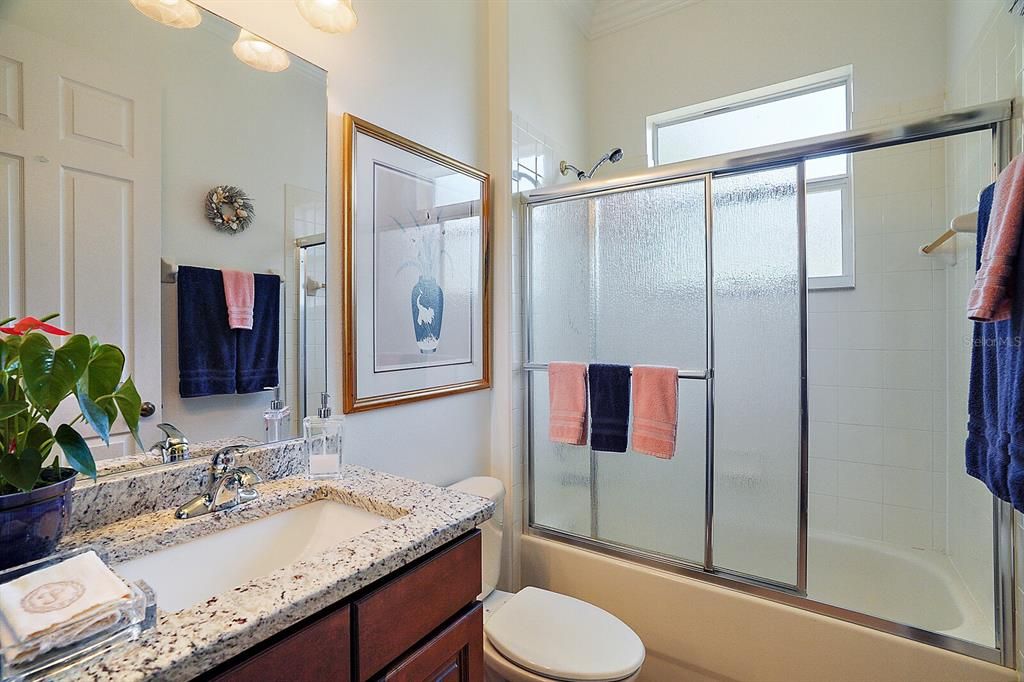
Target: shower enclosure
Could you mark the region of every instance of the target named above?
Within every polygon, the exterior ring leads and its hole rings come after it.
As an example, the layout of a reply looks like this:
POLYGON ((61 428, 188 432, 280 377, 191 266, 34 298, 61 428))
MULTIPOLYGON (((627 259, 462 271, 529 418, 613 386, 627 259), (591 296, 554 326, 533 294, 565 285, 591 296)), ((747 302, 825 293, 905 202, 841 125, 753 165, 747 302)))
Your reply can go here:
POLYGON ((327 345, 326 318, 326 239, 324 233, 320 233, 296 239, 298 277, 299 281, 298 301, 299 359, 298 413, 304 416, 315 415, 320 404, 321 393, 326 392, 326 349, 327 345))
MULTIPOLYGON (((809 464, 830 458, 811 436, 813 424, 856 434, 883 433, 883 409, 901 410, 889 401, 919 394, 892 390, 878 408, 878 426, 856 412, 829 419, 829 380, 809 372, 809 306, 827 306, 829 299, 807 289, 805 161, 837 154, 852 154, 870 169, 877 154, 929 151, 964 136, 987 136, 992 152, 989 175, 1009 161, 1010 102, 1000 102, 898 127, 835 134, 801 142, 656 168, 643 176, 546 188, 522 195, 525 348, 530 533, 677 572, 1006 665, 1013 665, 1012 511, 971 488, 970 496, 993 509, 980 532, 992 538, 990 556, 978 558, 974 570, 988 576, 984 589, 945 589, 945 542, 930 544, 939 534, 938 510, 928 507, 928 548, 890 549, 881 542, 819 532, 809 521, 809 464), (549 442, 547 363, 557 360, 678 366, 678 447, 672 460, 592 450, 549 442), (911 587, 888 594, 884 583, 898 585, 899 571, 909 572, 911 587), (950 600, 949 613, 926 603, 950 600)), ((920 511, 885 488, 894 529, 920 511)), ((946 366, 962 368, 970 348, 951 343, 934 353, 946 366)), ((867 305, 873 276, 866 274, 844 300, 867 305)), ((958 416, 958 404, 941 396, 928 404, 929 429, 933 412, 958 416)), ((923 271, 940 281, 965 278, 963 258, 957 274, 927 262, 923 271)), ((895 441, 928 433, 896 422, 885 433, 895 441)), ((927 485, 947 486, 945 474, 932 473, 932 456, 928 457, 927 485)), ((915 283, 892 263, 891 281, 915 283)), ((904 294, 892 293, 896 321, 904 294)), ((961 309, 951 288, 950 319, 961 309)), ((844 502, 870 504, 852 491, 844 502)), ((897 461, 894 476, 914 469, 897 461)), ((960 457, 953 435, 949 459, 960 457)), ((870 223, 866 201, 858 219, 870 223)), ((865 176, 864 193, 879 179, 865 176)), ((828 504, 825 494, 814 496, 816 503, 828 504)))

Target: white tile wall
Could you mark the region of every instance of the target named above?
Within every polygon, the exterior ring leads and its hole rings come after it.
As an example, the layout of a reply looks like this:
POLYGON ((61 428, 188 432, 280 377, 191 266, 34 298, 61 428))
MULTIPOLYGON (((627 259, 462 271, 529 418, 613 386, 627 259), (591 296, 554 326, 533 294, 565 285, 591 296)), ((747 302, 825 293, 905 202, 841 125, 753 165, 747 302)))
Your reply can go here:
MULTIPOLYGON (((948 314, 946 368, 949 386, 949 397, 946 407, 948 429, 940 457, 940 444, 935 440, 933 453, 936 463, 943 461, 947 471, 947 484, 943 492, 933 485, 933 496, 944 495, 948 509, 945 548, 975 600, 988 614, 992 614, 993 603, 992 562, 992 498, 984 486, 964 473, 963 459, 972 325, 964 314, 964 303, 973 281, 976 239, 966 235, 956 237, 955 262, 945 270, 948 314)), ((1021 96, 1024 61, 1024 19, 1007 13, 1003 7, 994 7, 988 20, 960 64, 951 65, 945 108, 952 109, 995 100, 1021 96)), ((978 192, 992 180, 991 142, 989 136, 980 133, 949 140, 945 148, 947 185, 946 215, 951 216, 976 209, 978 192)), ((1022 151, 1018 119, 1014 129, 1014 153, 1022 151)), ((1024 650, 1020 637, 1024 631, 1018 624, 1018 652, 1024 650)), ((1022 568, 1018 565, 1018 593, 1022 568)), ((1017 661, 1024 661, 1019 652, 1017 661)))
MULTIPOLYGON (((945 531, 935 533, 935 524, 946 516, 945 495, 934 495, 935 487, 945 489, 945 461, 935 462, 934 442, 945 435, 945 276, 935 259, 922 256, 917 249, 935 237, 934 204, 944 206, 945 160, 940 143, 924 142, 892 149, 857 154, 854 159, 856 258, 856 287, 851 290, 813 291, 809 293, 808 356, 810 419, 810 492, 816 496, 808 514, 812 528, 925 549, 944 548, 945 531)), ((941 97, 918 102, 923 109, 914 113, 924 116, 941 110, 941 97)), ((885 122, 875 120, 858 123, 866 125, 885 122)))

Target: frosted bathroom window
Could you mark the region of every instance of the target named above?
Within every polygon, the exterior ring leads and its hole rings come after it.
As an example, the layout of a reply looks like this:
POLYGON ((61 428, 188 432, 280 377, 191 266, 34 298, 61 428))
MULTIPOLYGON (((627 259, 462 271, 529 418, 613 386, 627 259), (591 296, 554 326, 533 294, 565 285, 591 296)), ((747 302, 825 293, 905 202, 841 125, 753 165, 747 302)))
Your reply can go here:
MULTIPOLYGON (((848 130, 847 84, 846 80, 808 91, 803 87, 792 92, 780 85, 781 92, 766 97, 745 92, 740 102, 722 107, 716 101, 702 104, 671 121, 655 124, 655 161, 657 165, 733 152, 848 130)), ((831 157, 808 164, 808 179, 846 174, 845 157, 831 157)))
POLYGON ((843 180, 813 184, 808 182, 806 198, 806 217, 807 229, 806 236, 808 288, 819 288, 827 285, 829 281, 841 280, 841 285, 850 286, 852 281, 844 277, 853 270, 853 232, 843 227, 851 223, 851 199, 847 181, 843 180))
POLYGON ((801 430, 801 282, 799 266, 798 191, 796 166, 717 178, 712 182, 713 228, 713 290, 715 359, 715 410, 714 414, 715 478, 713 545, 715 566, 792 585, 796 585, 799 526, 801 430))
MULTIPOLYGON (((724 154, 849 130, 851 123, 850 96, 851 70, 847 67, 705 102, 648 117, 650 165, 665 164, 724 154)), ((814 289, 854 287, 853 213, 850 204, 850 157, 844 153, 806 161, 805 168, 808 195, 841 189, 841 202, 818 200, 816 207, 816 233, 808 232, 808 287, 814 289)))

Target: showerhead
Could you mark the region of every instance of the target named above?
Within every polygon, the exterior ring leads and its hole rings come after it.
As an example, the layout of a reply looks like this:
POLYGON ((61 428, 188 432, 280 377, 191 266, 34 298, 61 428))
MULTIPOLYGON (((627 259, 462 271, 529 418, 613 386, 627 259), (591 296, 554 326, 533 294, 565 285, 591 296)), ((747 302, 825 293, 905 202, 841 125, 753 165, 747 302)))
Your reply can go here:
POLYGON ((617 163, 623 158, 623 150, 617 147, 610 150, 602 156, 589 172, 585 172, 568 163, 564 160, 560 162, 559 167, 561 175, 567 175, 570 170, 576 174, 578 180, 582 181, 587 179, 591 179, 598 168, 606 162, 617 163))

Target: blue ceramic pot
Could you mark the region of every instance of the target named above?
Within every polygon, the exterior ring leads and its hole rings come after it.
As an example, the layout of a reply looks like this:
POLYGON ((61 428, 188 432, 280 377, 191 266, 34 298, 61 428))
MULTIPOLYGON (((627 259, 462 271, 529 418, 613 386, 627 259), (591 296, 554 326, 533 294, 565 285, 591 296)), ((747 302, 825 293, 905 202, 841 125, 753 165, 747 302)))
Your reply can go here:
POLYGON ((444 304, 443 291, 434 278, 428 278, 420 276, 411 293, 411 307, 414 331, 417 345, 422 354, 434 353, 437 348, 441 332, 444 304))
MULTIPOLYGON (((69 468, 62 468, 60 480, 30 491, 0 495, 0 570, 45 557, 54 552, 69 523, 72 503, 71 491, 76 479, 76 472, 69 468)), ((56 479, 51 470, 43 473, 56 479)))

